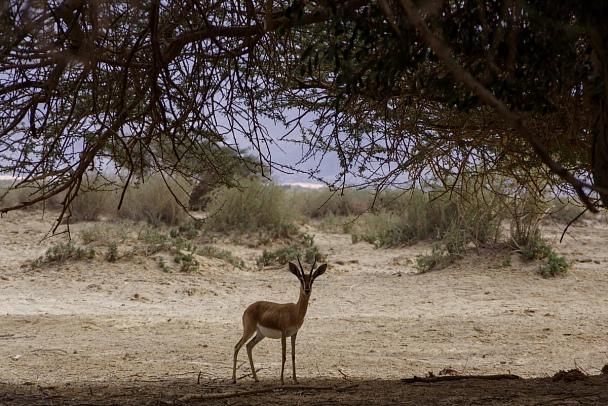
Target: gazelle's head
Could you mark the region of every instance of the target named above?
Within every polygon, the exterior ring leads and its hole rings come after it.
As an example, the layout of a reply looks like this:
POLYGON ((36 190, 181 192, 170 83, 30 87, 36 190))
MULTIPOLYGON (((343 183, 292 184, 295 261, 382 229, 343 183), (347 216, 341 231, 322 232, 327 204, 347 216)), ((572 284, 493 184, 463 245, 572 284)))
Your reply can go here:
POLYGON ((301 285, 301 290, 304 295, 307 296, 311 295, 313 281, 319 276, 325 272, 327 268, 327 264, 321 264, 315 271, 316 258, 308 274, 305 273, 299 258, 298 256, 298 261, 299 267, 289 261, 289 268, 292 273, 297 276, 300 281, 301 285))

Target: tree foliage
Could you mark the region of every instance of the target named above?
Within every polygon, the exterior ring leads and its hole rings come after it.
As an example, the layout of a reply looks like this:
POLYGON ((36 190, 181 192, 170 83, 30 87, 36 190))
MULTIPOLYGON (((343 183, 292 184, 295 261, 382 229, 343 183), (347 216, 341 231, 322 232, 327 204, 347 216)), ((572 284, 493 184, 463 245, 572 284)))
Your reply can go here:
MULTIPOLYGON (((228 182, 214 151, 230 148, 240 157, 245 139, 253 146, 259 171, 298 170, 297 165, 279 165, 269 151, 278 136, 304 145, 303 160, 337 154, 342 169, 330 185, 337 188, 354 179, 359 186, 412 188, 433 179, 455 186, 463 174, 487 177, 507 177, 528 190, 577 192, 584 202, 592 189, 604 196, 608 183, 608 61, 608 30, 602 20, 608 5, 598 1, 459 0, 418 1, 415 7, 411 0, 332 0, 283 2, 255 0, 162 2, 155 0, 120 2, 80 0, 29 1, 11 0, 0 4, 0 171, 18 177, 13 186, 35 185, 39 192, 17 206, 3 208, 4 213, 65 192, 64 208, 78 195, 82 180, 90 170, 114 171, 130 182, 152 171, 192 176, 205 172, 216 173, 221 182, 228 182), (265 122, 283 123, 285 134, 270 134, 265 122)), ((319 178, 319 173, 312 169, 308 175, 319 178)))

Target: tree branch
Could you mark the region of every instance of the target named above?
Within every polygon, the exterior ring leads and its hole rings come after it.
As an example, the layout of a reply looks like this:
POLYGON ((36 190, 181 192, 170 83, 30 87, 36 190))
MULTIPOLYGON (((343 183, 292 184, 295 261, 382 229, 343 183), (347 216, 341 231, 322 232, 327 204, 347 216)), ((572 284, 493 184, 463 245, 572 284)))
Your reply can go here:
POLYGON ((567 182, 571 184, 581 200, 591 212, 597 213, 598 209, 591 201, 583 189, 587 188, 603 194, 608 194, 605 189, 584 182, 577 178, 564 167, 553 159, 537 138, 523 123, 521 117, 511 112, 509 108, 489 91, 456 61, 447 48, 438 37, 434 35, 424 21, 420 13, 411 0, 400 0, 401 5, 408 15, 410 20, 420 33, 423 39, 454 75, 487 104, 491 107, 529 143, 535 152, 549 169, 567 182))

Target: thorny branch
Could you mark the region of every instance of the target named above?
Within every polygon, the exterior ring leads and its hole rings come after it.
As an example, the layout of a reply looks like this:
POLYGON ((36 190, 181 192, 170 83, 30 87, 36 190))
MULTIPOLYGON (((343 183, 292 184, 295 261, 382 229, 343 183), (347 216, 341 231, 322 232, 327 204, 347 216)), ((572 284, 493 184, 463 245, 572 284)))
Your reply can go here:
POLYGON ((602 188, 589 184, 578 179, 565 168, 554 160, 532 132, 524 125, 521 118, 512 112, 504 103, 499 100, 480 83, 456 61, 445 46, 430 30, 424 21, 418 10, 410 0, 400 0, 401 5, 432 50, 436 53, 451 71, 488 105, 490 106, 530 144, 535 152, 550 170, 572 185, 580 199, 590 211, 595 213, 599 211, 584 192, 583 188, 594 190, 604 194, 608 192, 602 188))
MULTIPOLYGON (((584 189, 605 192, 581 180, 589 175, 589 165, 580 159, 561 165, 552 148, 580 154, 587 137, 588 108, 581 102, 581 81, 571 74, 562 89, 549 80, 549 112, 508 108, 486 83, 490 76, 510 85, 516 67, 516 34, 530 25, 508 7, 522 7, 519 1, 506 2, 493 11, 496 2, 474 2, 482 6, 473 15, 459 10, 470 3, 430 2, 445 14, 423 17, 410 0, 311 2, 234 1, 216 2, 192 0, 176 4, 149 0, 121 3, 100 1, 68 0, 52 2, 22 1, 1 3, 0 21, 0 172, 16 177, 13 188, 34 186, 35 191, 24 201, 0 209, 1 214, 61 195, 63 206, 58 222, 69 218, 69 205, 100 172, 107 180, 111 172, 123 180, 116 185, 124 190, 153 172, 199 180, 208 172, 225 184, 231 181, 214 151, 225 147, 242 158, 250 144, 258 161, 252 171, 300 171, 339 190, 351 183, 379 191, 390 186, 405 189, 439 183, 454 191, 465 176, 482 177, 491 188, 495 179, 508 176, 524 188, 577 194, 590 210, 596 211, 584 189), (482 45, 480 57, 453 53, 466 60, 459 64, 436 33, 463 16, 479 16, 479 38, 482 45), (302 159, 282 164, 272 154, 278 140, 300 144, 302 159), (340 162, 333 180, 320 175, 321 162, 330 156, 340 162), (452 73, 482 101, 474 100, 448 80, 452 73), (272 124, 284 125, 285 134, 271 133, 272 124), (439 56, 441 64, 426 55, 428 46, 439 56), (500 61, 502 46, 508 47, 506 60, 500 61), (470 73, 482 65, 481 77, 470 73), (441 93, 442 86, 454 94, 441 93)), ((585 72, 585 48, 574 43, 574 64, 578 73, 585 72)), ((467 29, 466 18, 456 28, 467 29)))

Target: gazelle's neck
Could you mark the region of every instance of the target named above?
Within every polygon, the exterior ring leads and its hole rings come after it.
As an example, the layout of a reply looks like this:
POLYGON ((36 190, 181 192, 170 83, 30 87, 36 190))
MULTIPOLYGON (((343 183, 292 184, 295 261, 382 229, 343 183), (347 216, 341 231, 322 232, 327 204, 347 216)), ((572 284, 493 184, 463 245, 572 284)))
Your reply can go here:
POLYGON ((295 309, 299 319, 303 320, 305 315, 306 314, 309 302, 310 294, 309 295, 305 295, 303 291, 303 287, 302 289, 301 287, 299 296, 298 301, 296 304, 296 308, 295 309))

